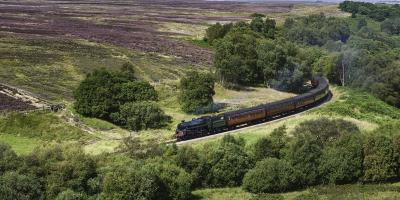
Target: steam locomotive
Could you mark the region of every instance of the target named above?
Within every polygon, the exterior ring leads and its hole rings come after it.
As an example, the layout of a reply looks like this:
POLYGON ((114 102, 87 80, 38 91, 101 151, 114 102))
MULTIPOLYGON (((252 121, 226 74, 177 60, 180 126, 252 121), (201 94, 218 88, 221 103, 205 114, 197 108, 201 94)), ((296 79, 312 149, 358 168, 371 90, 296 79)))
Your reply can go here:
POLYGON ((248 125, 255 124, 266 121, 310 107, 324 100, 329 95, 329 85, 327 79, 322 77, 318 77, 311 81, 313 89, 303 94, 293 97, 270 103, 258 105, 258 106, 227 112, 211 116, 205 116, 193 119, 190 121, 184 121, 178 125, 175 134, 177 141, 181 141, 205 136, 236 129, 248 125))

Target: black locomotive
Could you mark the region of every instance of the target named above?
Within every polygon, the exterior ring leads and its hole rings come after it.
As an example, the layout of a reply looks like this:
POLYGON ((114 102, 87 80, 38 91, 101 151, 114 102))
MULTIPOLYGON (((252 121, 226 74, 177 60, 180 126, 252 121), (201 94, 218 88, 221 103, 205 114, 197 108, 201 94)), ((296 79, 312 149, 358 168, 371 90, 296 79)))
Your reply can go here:
POLYGON ((176 130, 176 137, 177 141, 192 139, 238 128, 248 125, 266 121, 301 110, 314 105, 324 100, 329 95, 329 85, 327 79, 322 77, 317 77, 312 81, 313 89, 312 89, 306 93, 286 99, 270 103, 258 105, 258 106, 233 111, 211 116, 205 116, 193 119, 190 121, 179 123, 176 130))

